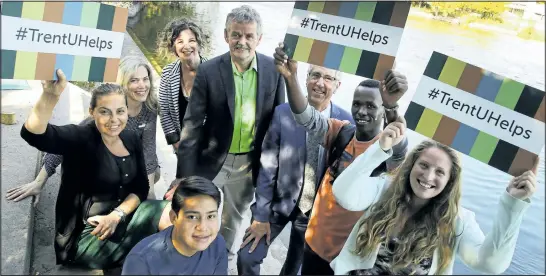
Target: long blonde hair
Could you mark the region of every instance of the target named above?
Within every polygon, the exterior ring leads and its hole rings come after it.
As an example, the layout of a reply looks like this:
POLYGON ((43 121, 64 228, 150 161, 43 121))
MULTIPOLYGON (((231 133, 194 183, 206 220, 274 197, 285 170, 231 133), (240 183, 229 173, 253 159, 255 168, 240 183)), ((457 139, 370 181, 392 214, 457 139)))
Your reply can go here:
POLYGON ((139 67, 143 67, 147 70, 150 83, 150 87, 148 96, 145 102, 145 106, 150 110, 155 113, 159 114, 159 108, 158 97, 156 92, 155 83, 155 77, 154 79, 152 68, 149 66, 147 61, 139 57, 135 56, 127 56, 120 61, 118 75, 118 82, 125 91, 128 91, 128 85, 131 79, 139 67))
POLYGON ((397 237, 400 241, 393 255, 393 270, 397 271, 411 264, 418 264, 423 258, 432 257, 435 249, 439 249, 438 274, 445 270, 453 257, 452 249, 454 245, 456 235, 455 228, 461 194, 461 169, 459 155, 452 149, 436 141, 428 140, 419 144, 407 157, 402 165, 395 171, 393 180, 387 190, 381 197, 378 202, 368 208, 369 216, 361 222, 357 235, 355 254, 361 257, 366 257, 374 251, 380 243, 384 243, 394 237, 395 230, 404 220, 404 216, 411 205, 413 192, 409 180, 410 173, 417 160, 425 150, 435 147, 443 150, 450 158, 452 165, 449 179, 443 191, 431 200, 419 211, 408 220, 397 237))

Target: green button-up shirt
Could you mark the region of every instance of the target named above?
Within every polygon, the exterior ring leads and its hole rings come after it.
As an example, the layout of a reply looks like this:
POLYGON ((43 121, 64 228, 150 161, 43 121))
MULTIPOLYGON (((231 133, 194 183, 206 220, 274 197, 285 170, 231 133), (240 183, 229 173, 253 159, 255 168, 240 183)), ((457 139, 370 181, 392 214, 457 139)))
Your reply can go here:
POLYGON ((232 66, 235 88, 234 128, 231 145, 228 153, 246 153, 253 150, 253 144, 255 133, 256 100, 257 90, 257 60, 255 56, 249 69, 242 73, 238 71, 234 63, 232 61, 232 66))

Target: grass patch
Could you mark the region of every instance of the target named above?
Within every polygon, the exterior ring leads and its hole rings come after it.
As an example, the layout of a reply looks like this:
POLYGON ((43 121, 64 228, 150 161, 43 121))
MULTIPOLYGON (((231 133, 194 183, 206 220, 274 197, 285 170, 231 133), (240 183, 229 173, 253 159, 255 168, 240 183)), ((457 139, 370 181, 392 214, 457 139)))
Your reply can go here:
POLYGON ((159 65, 154 56, 154 54, 149 52, 146 48, 140 41, 136 35, 129 29, 127 29, 127 31, 142 52, 151 64, 152 66, 159 76, 161 76, 162 71, 162 67, 159 65))
POLYGON ((88 92, 91 92, 94 88, 98 87, 101 83, 99 82, 95 82, 77 81, 68 81, 71 83, 88 92))

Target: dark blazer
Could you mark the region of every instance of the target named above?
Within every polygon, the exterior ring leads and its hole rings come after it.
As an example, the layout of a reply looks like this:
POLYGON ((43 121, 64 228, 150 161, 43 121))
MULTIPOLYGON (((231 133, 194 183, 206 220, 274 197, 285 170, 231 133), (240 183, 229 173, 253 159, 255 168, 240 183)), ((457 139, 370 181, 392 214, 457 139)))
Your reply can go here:
POLYGON ((21 137, 30 145, 44 152, 63 156, 61 182, 56 203, 55 214, 55 248, 57 260, 57 264, 68 264, 76 253, 78 238, 84 227, 89 204, 97 201, 105 204, 103 206, 115 205, 116 208, 130 193, 136 194, 142 203, 147 198, 149 186, 141 141, 134 132, 125 130, 120 135, 121 140, 131 155, 135 156, 137 163, 137 173, 126 187, 114 187, 102 185, 97 181, 98 177, 99 166, 104 163, 99 153, 102 152, 99 147, 104 145, 100 134, 93 121, 81 126, 73 125, 56 126, 49 124, 44 134, 37 135, 30 132, 23 126, 21 130, 21 137))
MULTIPOLYGON (((304 169, 306 161, 306 129, 295 121, 288 103, 284 103, 275 109, 272 122, 263 142, 260 168, 255 195, 256 200, 251 207, 254 219, 261 222, 269 221, 272 211, 282 215, 288 217, 295 207, 301 192, 304 178, 304 169)), ((331 118, 342 120, 347 120, 354 124, 352 116, 346 111, 332 103, 331 108, 331 118)), ((319 163, 318 179, 321 180, 327 165, 325 152, 319 163)), ((316 182, 317 189, 320 181, 316 182)))
MULTIPOLYGON (((227 156, 232 139, 234 124, 233 120, 235 107, 235 88, 231 60, 229 52, 212 59, 200 65, 197 72, 188 107, 185 114, 178 153, 178 160, 176 177, 179 178, 188 176, 197 175, 213 180, 220 170, 227 156)), ((285 83, 281 75, 277 72, 272 58, 261 54, 257 53, 258 78, 257 83, 255 133, 252 156, 253 164, 253 178, 255 183, 259 169, 259 159, 263 140, 270 123, 274 109, 278 105, 285 102, 285 83)))

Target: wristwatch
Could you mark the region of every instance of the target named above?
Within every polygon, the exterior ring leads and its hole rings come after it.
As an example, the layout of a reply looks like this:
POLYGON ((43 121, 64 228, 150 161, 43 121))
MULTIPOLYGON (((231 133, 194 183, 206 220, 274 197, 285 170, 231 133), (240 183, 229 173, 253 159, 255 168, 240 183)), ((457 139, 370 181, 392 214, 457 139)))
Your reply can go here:
POLYGON ((112 211, 115 212, 118 216, 119 214, 120 220, 122 223, 125 220, 126 216, 125 212, 121 209, 118 207, 117 207, 112 211))
POLYGON ((383 104, 384 109, 386 112, 390 112, 394 111, 398 109, 398 104, 394 105, 396 106, 390 107, 390 108, 384 105, 383 104))

